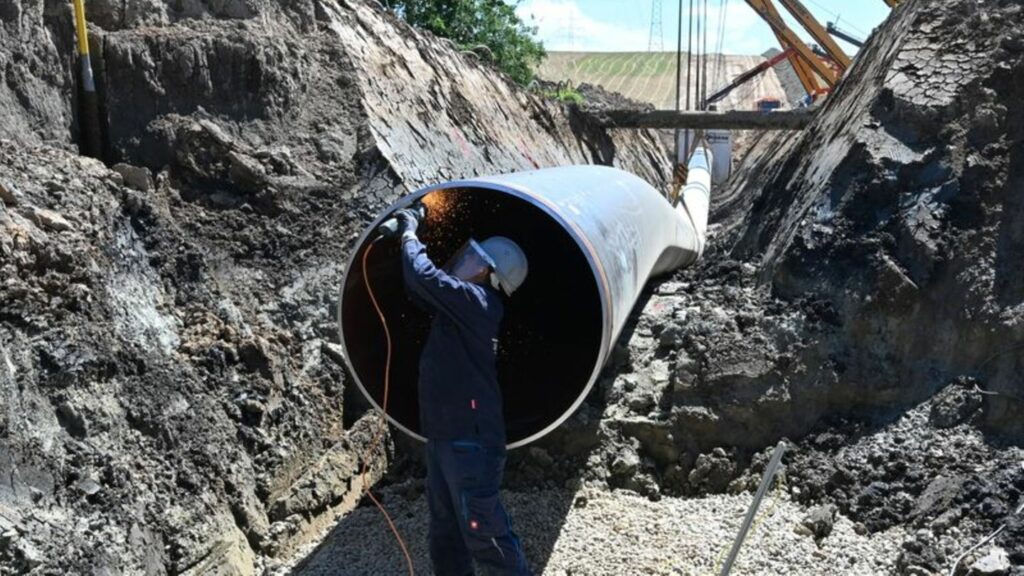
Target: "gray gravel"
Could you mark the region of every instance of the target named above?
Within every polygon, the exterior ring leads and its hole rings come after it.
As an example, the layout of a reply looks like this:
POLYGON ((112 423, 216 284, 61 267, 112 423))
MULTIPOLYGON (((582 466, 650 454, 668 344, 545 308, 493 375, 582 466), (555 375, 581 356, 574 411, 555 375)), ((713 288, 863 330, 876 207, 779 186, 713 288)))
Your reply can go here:
MULTIPOLYGON (((752 494, 714 495, 701 498, 663 498, 656 502, 623 490, 609 491, 584 487, 577 491, 505 492, 516 530, 522 535, 530 563, 538 574, 563 576, 574 575, 668 574, 692 575, 716 573, 747 509, 752 494)), ((901 527, 873 534, 859 534, 853 522, 838 514, 831 534, 818 542, 799 526, 810 510, 789 500, 787 493, 778 490, 768 496, 732 574, 868 574, 891 573, 906 533, 901 527)), ((377 509, 363 506, 344 518, 319 548, 311 552, 291 573, 304 576, 329 575, 406 574, 403 558, 377 509)), ((386 504, 411 550, 417 574, 431 574, 426 545, 426 504, 421 496, 411 500, 385 491, 386 504)), ((288 568, 281 566, 266 571, 271 574, 285 574, 288 568)))

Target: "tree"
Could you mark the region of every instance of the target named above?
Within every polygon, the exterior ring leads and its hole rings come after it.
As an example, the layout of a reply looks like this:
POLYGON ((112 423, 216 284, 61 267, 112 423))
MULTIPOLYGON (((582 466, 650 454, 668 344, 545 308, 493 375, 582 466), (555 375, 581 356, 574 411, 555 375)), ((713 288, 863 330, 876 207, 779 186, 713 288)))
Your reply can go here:
POLYGON ((451 39, 460 49, 479 51, 481 46, 485 46, 495 64, 517 82, 525 86, 532 80, 534 69, 545 55, 542 43, 534 38, 538 28, 526 25, 516 14, 515 9, 521 0, 517 0, 512 4, 499 0, 392 0, 386 3, 401 17, 414 26, 430 31, 439 36, 451 39))

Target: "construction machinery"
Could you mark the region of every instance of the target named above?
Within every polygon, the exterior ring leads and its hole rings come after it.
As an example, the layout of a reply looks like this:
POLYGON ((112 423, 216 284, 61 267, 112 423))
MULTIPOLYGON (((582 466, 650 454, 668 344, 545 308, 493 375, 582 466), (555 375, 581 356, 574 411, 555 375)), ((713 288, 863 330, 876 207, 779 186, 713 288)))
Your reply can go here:
POLYGON ((597 125, 606 128, 650 128, 654 129, 711 130, 802 130, 816 117, 813 110, 780 110, 767 115, 757 110, 733 110, 721 112, 707 111, 640 110, 632 109, 604 110, 592 113, 592 117, 597 125))
MULTIPOLYGON (((864 43, 838 29, 837 25, 830 23, 825 28, 799 0, 779 0, 821 45, 806 44, 786 22, 772 0, 744 0, 769 25, 783 51, 746 71, 701 101, 698 87, 697 111, 687 104, 686 109, 645 111, 629 110, 607 110, 597 115, 602 126, 620 128, 672 128, 692 130, 731 129, 752 129, 756 130, 801 129, 812 119, 813 115, 786 111, 768 115, 750 111, 708 112, 709 108, 726 97, 730 92, 785 60, 789 61, 807 96, 802 100, 801 107, 809 104, 831 91, 853 62, 839 46, 830 34, 859 47, 864 43)), ((681 34, 677 51, 677 85, 682 83, 681 34)), ((698 86, 702 87, 701 80, 705 75, 698 73, 698 86)), ((679 24, 682 31, 682 10, 679 24)))
MULTIPOLYGON (((723 99, 734 90, 785 60, 789 60, 811 101, 830 91, 852 62, 849 58, 829 35, 829 29, 822 26, 799 0, 779 0, 821 44, 822 48, 805 44, 784 21, 771 0, 746 0, 748 4, 769 24, 783 49, 781 53, 774 56, 739 75, 726 85, 716 91, 700 103, 700 110, 706 110, 723 99), (819 80, 825 81, 822 87, 819 80)), ((609 123, 617 126, 630 124, 637 119, 621 115, 615 115, 615 119, 609 123)), ((677 122, 677 118, 663 117, 656 120, 653 116, 645 121, 657 123, 665 121, 677 122)), ((759 102, 755 110, 762 111, 774 108, 768 103, 759 102)), ((690 124, 701 123, 698 118, 692 116, 690 124)), ((676 113, 676 117, 682 117, 683 113, 676 113)), ((767 123, 758 126, 769 127, 767 123)), ((774 123, 770 127, 779 127, 774 123)))
POLYGON ((862 48, 864 45, 864 41, 839 28, 837 24, 832 22, 828 22, 826 28, 827 31, 833 36, 843 40, 852 45, 858 48, 862 48))
POLYGON ((769 25, 784 51, 792 50, 789 60, 805 91, 812 101, 831 91, 852 61, 838 46, 825 29, 798 0, 780 0, 793 15, 823 47, 829 61, 825 61, 788 26, 771 0, 746 0, 747 4, 769 25))
POLYGON ((711 106, 728 96, 732 91, 760 75, 793 55, 795 51, 791 49, 787 49, 752 68, 742 73, 725 86, 717 90, 702 103, 701 109, 706 110, 711 106))
POLYGON ((755 109, 760 112, 765 113, 769 113, 781 109, 782 105, 781 101, 777 98, 766 97, 757 100, 755 104, 755 109))
POLYGON ((839 68, 841 77, 852 63, 851 59, 839 46, 829 34, 827 30, 799 0, 779 0, 785 7, 811 35, 839 68))

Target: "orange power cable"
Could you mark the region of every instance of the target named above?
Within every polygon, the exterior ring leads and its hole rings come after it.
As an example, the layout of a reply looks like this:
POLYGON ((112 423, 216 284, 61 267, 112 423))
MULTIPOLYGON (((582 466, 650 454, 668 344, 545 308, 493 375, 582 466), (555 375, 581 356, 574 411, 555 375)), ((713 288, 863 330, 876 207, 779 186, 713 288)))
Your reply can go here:
POLYGON ((367 264, 369 255, 379 238, 369 245, 364 253, 362 260, 362 269, 366 288, 375 309, 379 317, 385 333, 387 348, 384 381, 384 387, 381 418, 381 425, 377 430, 367 450, 364 454, 361 475, 361 481, 366 490, 366 494, 383 514, 405 557, 410 576, 415 576, 413 564, 406 545, 392 519, 384 507, 372 493, 366 479, 367 465, 377 448, 386 427, 386 417, 389 393, 390 372, 392 353, 392 341, 388 325, 369 282, 367 264))

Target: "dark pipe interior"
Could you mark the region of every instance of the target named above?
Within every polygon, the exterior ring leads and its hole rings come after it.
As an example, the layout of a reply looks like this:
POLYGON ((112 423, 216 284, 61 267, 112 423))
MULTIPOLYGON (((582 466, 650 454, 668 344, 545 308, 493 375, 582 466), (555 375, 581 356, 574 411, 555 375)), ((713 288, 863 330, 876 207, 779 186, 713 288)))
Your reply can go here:
MULTIPOLYGON (((602 309, 594 274, 580 248, 556 220, 527 201, 507 193, 475 188, 436 190, 426 202, 432 207, 418 233, 434 263, 441 267, 469 236, 480 241, 494 235, 508 236, 520 244, 528 256, 530 269, 526 283, 505 303, 505 316, 499 343, 498 368, 509 444, 528 438, 560 419, 584 391, 600 354, 602 309)), ((368 258, 368 273, 374 292, 388 320, 394 346, 388 414, 418 435, 417 371, 419 359, 431 318, 414 305, 404 293, 397 240, 377 242, 368 258)), ((341 321, 349 360, 363 386, 379 406, 383 401, 383 382, 386 353, 384 333, 364 285, 361 260, 370 242, 357 247, 356 257, 346 277, 341 321)))

